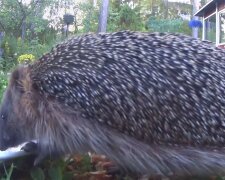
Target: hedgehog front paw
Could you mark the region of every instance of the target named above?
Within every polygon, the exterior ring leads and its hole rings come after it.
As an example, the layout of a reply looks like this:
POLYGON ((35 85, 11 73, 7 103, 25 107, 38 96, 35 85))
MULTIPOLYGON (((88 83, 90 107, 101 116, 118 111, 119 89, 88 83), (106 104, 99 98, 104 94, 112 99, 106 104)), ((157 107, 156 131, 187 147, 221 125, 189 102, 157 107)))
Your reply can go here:
POLYGON ((38 147, 37 143, 31 141, 31 142, 26 143, 21 149, 22 150, 28 153, 37 153, 37 149, 38 147))
POLYGON ((36 157, 34 161, 34 166, 39 166, 37 165, 42 164, 40 163, 44 161, 44 159, 46 159, 48 155, 43 153, 39 153, 36 157))
POLYGON ((39 146, 38 148, 38 143, 36 143, 31 141, 27 143, 20 149, 28 153, 34 154, 36 156, 34 160, 34 164, 33 162, 34 166, 35 166, 39 165, 47 156, 47 154, 40 151, 39 146))

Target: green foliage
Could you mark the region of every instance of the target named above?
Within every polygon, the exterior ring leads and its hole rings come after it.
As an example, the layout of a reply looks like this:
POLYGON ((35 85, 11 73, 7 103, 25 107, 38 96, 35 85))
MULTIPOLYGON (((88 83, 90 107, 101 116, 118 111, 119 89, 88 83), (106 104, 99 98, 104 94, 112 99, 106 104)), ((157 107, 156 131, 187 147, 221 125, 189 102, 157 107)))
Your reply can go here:
POLYGON ((59 166, 55 167, 51 167, 48 172, 50 179, 55 180, 62 180, 63 174, 62 170, 64 170, 59 166))
POLYGON ((50 0, 43 1, 42 3, 38 3, 35 1, 30 1, 30 3, 22 3, 25 1, 10 0, 6 0, 8 1, 1 1, 0 18, 0 31, 4 31, 7 35, 12 35, 16 37, 20 37, 22 32, 22 26, 25 25, 25 30, 29 29, 30 30, 34 33, 38 33, 42 31, 47 28, 49 27, 46 25, 48 21, 42 18, 45 8, 49 3, 50 0))
POLYGON ((145 30, 144 26, 144 22, 141 18, 140 11, 140 7, 138 6, 134 7, 136 8, 131 8, 128 4, 124 4, 120 6, 118 7, 120 8, 115 8, 114 9, 115 5, 110 7, 109 12, 108 23, 107 30, 111 32, 116 31, 122 30, 126 30, 143 31, 145 30))
POLYGON ((18 30, 17 26, 21 25, 21 20, 20 22, 19 17, 23 17, 22 12, 21 12, 19 4, 14 0, 6 0, 8 1, 3 1, 1 2, 0 17, 1 22, 0 31, 5 31, 15 34, 17 34, 18 30))
MULTIPOLYGON (((141 31, 145 30, 144 26, 144 22, 141 18, 140 10, 141 12, 140 6, 135 6, 137 7, 132 8, 126 3, 119 6, 115 3, 111 5, 110 4, 108 18, 107 31, 110 32, 128 29, 137 31, 141 31)), ((97 32, 98 24, 99 10, 99 6, 94 7, 92 3, 93 2, 85 2, 87 3, 82 3, 78 6, 82 12, 83 16, 83 19, 82 21, 83 29, 80 31, 84 33, 87 32, 97 32)))
POLYGON ((81 162, 80 161, 80 165, 77 167, 77 171, 80 173, 90 172, 92 168, 90 156, 86 155, 84 155, 81 162))
POLYGON ((38 167, 36 167, 32 169, 30 173, 31 176, 33 180, 45 180, 45 175, 42 169, 38 167))
POLYGON ((1 101, 4 92, 8 84, 8 79, 6 74, 1 71, 0 74, 0 99, 1 101))
POLYGON ((97 32, 98 24, 99 8, 99 6, 95 7, 94 7, 92 3, 88 2, 83 3, 79 4, 79 7, 82 12, 84 18, 82 20, 83 30, 82 28, 81 32, 97 32))
POLYGON ((109 8, 109 14, 108 18, 107 31, 111 32, 116 31, 117 31, 118 28, 119 30, 118 24, 120 23, 118 23, 120 20, 120 16, 119 11, 113 8, 109 8))
POLYGON ((66 171, 66 168, 69 162, 70 161, 66 161, 64 160, 61 159, 51 162, 50 166, 47 171, 48 176, 50 180, 64 180, 64 179, 68 180, 72 179, 72 174, 66 171))
POLYGON ((22 46, 22 49, 18 49, 17 51, 17 55, 26 54, 31 54, 35 56, 37 58, 39 58, 40 57, 51 49, 55 41, 53 39, 51 42, 47 42, 50 44, 41 44, 38 38, 36 38, 30 41, 26 41, 22 46))
POLYGON ((0 180, 10 180, 13 172, 14 166, 12 163, 7 173, 7 170, 5 170, 5 175, 2 177, 0 177, 1 179, 0 180))
POLYGON ((37 38, 33 39, 29 41, 29 40, 23 42, 21 38, 15 38, 6 36, 3 41, 1 47, 4 51, 3 56, 3 58, 0 58, 0 69, 7 71, 11 69, 13 67, 18 64, 17 60, 20 55, 27 54, 31 54, 36 57, 34 58, 39 58, 44 54, 48 52, 54 46, 57 41, 57 39, 54 39, 48 40, 48 43, 41 43, 39 39, 37 38))
POLYGON ((44 179, 53 180, 70 180, 74 179, 74 175, 80 175, 84 174, 88 172, 94 171, 93 166, 92 166, 90 157, 87 155, 83 155, 80 160, 77 161, 72 158, 64 159, 64 158, 53 160, 47 160, 37 166, 30 166, 28 162, 29 162, 29 158, 22 158, 15 160, 11 166, 10 167, 9 162, 7 167, 1 164, 0 169, 0 180, 10 180, 6 178, 8 178, 12 177, 12 179, 16 178, 21 179, 28 180, 46 180, 44 179))
POLYGON ((16 52, 17 45, 17 41, 15 37, 13 36, 5 36, 1 45, 1 48, 4 49, 4 53, 3 56, 4 58, 9 57, 13 57, 15 52, 16 52))
POLYGON ((121 29, 140 30, 139 31, 143 30, 143 23, 140 16, 140 7, 136 6, 133 10, 129 5, 125 4, 126 5, 122 5, 120 10, 119 13, 120 21, 119 21, 121 29))
POLYGON ((164 19, 158 19, 154 17, 150 17, 147 23, 148 30, 152 32, 163 32, 180 33, 184 33, 189 35, 191 34, 191 30, 188 26, 188 22, 181 19, 170 19, 172 20, 164 19))

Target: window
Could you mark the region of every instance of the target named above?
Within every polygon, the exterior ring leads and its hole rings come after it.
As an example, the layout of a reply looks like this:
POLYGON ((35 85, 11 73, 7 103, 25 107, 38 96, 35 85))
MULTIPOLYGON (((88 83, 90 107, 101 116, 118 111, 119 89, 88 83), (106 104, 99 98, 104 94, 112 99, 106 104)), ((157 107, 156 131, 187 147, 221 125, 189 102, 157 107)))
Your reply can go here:
POLYGON ((219 14, 220 29, 220 39, 219 43, 225 43, 225 12, 223 12, 219 14))
POLYGON ((216 42, 216 14, 213 15, 205 19, 205 40, 210 40, 208 41, 216 42))

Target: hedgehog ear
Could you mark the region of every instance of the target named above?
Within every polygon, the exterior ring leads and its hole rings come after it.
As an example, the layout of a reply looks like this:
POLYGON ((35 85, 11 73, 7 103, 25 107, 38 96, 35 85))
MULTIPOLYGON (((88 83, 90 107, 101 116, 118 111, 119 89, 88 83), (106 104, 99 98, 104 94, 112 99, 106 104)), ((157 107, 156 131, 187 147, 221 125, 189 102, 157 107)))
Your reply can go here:
POLYGON ((19 87, 21 87, 20 79, 21 77, 21 69, 18 68, 14 70, 11 74, 10 78, 10 82, 9 82, 11 86, 14 86, 18 88, 19 87))
POLYGON ((23 67, 20 67, 13 71, 13 72, 11 76, 11 84, 15 85, 15 86, 21 90, 21 92, 23 92, 30 91, 31 89, 31 82, 30 77, 28 72, 27 74, 27 68, 23 67))
POLYGON ((20 74, 19 73, 19 69, 17 69, 13 71, 11 75, 11 80, 14 84, 15 83, 19 80, 20 74))

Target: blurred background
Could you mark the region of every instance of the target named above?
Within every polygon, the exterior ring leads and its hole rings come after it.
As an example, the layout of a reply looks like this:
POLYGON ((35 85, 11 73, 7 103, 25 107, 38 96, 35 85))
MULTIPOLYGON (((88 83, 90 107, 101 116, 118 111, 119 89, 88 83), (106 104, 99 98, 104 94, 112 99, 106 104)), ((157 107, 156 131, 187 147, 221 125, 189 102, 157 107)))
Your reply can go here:
MULTIPOLYGON (((122 30, 147 31, 152 32, 158 31, 161 32, 177 32, 192 35, 192 28, 188 25, 193 16, 194 12, 208 2, 205 0, 123 0, 0 0, 0 65, 0 69, 7 70, 17 63, 19 56, 26 54, 32 54, 34 58, 38 58, 50 49, 56 43, 63 40, 69 36, 74 35, 91 32, 110 32, 122 30)), ((201 30, 197 36, 201 37, 201 30)))

